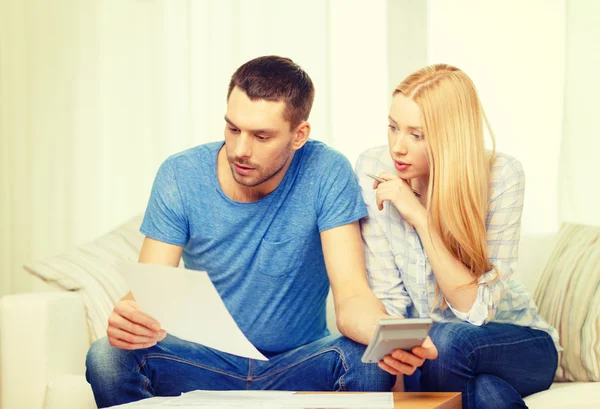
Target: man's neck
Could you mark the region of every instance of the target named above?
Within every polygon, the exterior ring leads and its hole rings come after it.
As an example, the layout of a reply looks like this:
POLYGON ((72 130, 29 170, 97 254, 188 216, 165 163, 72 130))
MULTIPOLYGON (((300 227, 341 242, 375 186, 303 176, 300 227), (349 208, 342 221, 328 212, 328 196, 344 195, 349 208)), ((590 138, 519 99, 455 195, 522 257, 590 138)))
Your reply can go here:
POLYGON ((267 181, 257 186, 249 187, 239 184, 233 177, 231 168, 226 156, 225 144, 218 153, 217 160, 217 173, 218 181, 224 194, 232 200, 244 203, 254 202, 262 199, 276 189, 283 179, 293 159, 293 155, 289 158, 287 162, 277 174, 267 181))

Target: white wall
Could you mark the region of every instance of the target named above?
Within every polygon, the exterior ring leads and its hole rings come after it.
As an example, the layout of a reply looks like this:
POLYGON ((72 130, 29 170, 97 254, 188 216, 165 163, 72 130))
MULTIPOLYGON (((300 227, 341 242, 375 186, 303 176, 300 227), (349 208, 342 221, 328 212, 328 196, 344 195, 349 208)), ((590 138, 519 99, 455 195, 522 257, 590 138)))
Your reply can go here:
POLYGON ((444 62, 457 66, 465 71, 474 81, 496 138, 498 150, 512 155, 522 161, 527 181, 523 218, 522 233, 539 233, 555 231, 559 226, 557 186, 563 112, 566 8, 564 0, 507 0, 500 2, 469 0, 428 0, 428 63, 444 62))
POLYGON ((0 40, 0 72, 0 162, 2 190, 0 216, 0 295, 39 288, 38 282, 24 273, 21 266, 28 261, 57 254, 100 235, 144 209, 158 165, 169 155, 194 145, 222 138, 227 86, 232 72, 245 61, 260 55, 277 54, 291 57, 309 73, 316 86, 316 98, 311 117, 312 137, 334 145, 354 162, 362 149, 385 141, 387 78, 386 3, 381 1, 367 7, 363 1, 307 0, 301 2, 220 0, 159 0, 137 1, 109 0, 61 0, 50 3, 44 0, 1 0, 0 5, 0 40))
POLYGON ((329 15, 330 20, 329 31, 330 44, 328 57, 330 66, 327 88, 330 109, 331 145, 346 155, 354 166, 360 153, 370 147, 387 143, 387 114, 388 110, 387 97, 389 93, 387 57, 387 44, 386 5, 385 1, 369 2, 357 0, 330 0, 329 15))
POLYGON ((362 149, 387 142, 385 125, 392 88, 409 73, 431 62, 446 62, 463 68, 475 81, 497 138, 498 148, 522 160, 528 178, 523 233, 541 233, 555 230, 562 219, 600 224, 594 176, 600 174, 595 156, 599 142, 595 108, 600 84, 595 74, 599 69, 599 5, 593 0, 544 0, 489 2, 470 0, 391 0, 367 3, 356 0, 310 0, 301 2, 220 0, 159 0, 137 1, 107 0, 61 0, 49 3, 44 0, 0 0, 0 294, 29 290, 37 285, 19 268, 27 261, 53 255, 95 237, 144 209, 157 166, 166 156, 189 146, 221 138, 228 78, 241 63, 258 55, 275 54, 290 56, 310 73, 317 90, 311 121, 314 138, 330 143, 354 161, 362 149), (563 97, 565 61, 567 91, 563 97), (564 100, 564 137, 561 141, 564 100))
POLYGON ((600 194, 598 178, 600 177, 600 122, 598 121, 600 105, 598 101, 600 94, 600 2, 593 0, 572 0, 567 2, 566 81, 566 85, 563 135, 559 165, 560 182, 559 187, 561 220, 600 226, 600 194))
POLYGON ((428 64, 427 56, 428 44, 428 2, 421 0, 388 0, 387 20, 388 44, 388 89, 388 104, 391 104, 393 90, 405 77, 428 64))

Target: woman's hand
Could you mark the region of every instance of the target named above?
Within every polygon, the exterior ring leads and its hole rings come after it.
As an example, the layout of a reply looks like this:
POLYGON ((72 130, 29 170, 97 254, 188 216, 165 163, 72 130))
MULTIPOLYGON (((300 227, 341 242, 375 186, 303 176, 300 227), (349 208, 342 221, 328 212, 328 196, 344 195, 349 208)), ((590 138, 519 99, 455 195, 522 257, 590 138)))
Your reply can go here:
POLYGON ((438 351, 428 335, 422 346, 413 347, 412 353, 404 350, 398 349, 394 350, 390 355, 386 355, 383 360, 379 361, 378 366, 383 370, 393 375, 398 375, 402 374, 411 376, 419 366, 420 368, 424 363, 426 359, 433 360, 438 357, 438 351))
POLYGON ((386 172, 382 172, 379 176, 387 181, 385 182, 374 181, 373 188, 377 190, 376 195, 376 199, 379 210, 383 210, 383 204, 386 200, 393 204, 403 217, 407 221, 413 226, 417 223, 426 220, 427 216, 425 208, 418 199, 406 180, 401 179, 396 175, 386 172))

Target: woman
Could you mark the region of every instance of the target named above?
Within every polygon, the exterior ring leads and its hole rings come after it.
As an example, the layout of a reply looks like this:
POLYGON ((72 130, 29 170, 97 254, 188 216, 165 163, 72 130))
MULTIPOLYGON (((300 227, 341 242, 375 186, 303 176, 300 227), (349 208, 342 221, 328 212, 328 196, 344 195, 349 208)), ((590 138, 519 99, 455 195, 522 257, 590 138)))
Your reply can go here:
MULTIPOLYGON (((389 314, 406 318, 429 317, 435 322, 429 334, 438 351, 438 359, 425 361, 420 371, 420 390, 425 391, 462 391, 464 408, 510 408, 525 407, 522 397, 546 389, 551 385, 557 365, 558 336, 556 331, 539 316, 535 305, 523 286, 510 278, 516 267, 524 189, 524 174, 520 163, 510 156, 484 150, 483 123, 485 116, 473 83, 465 73, 455 67, 440 64, 424 68, 407 77, 395 90, 389 116, 388 132, 389 150, 378 146, 363 153, 357 163, 357 172, 370 215, 361 221, 369 281, 376 295, 381 299, 389 314), (366 173, 377 175, 386 182, 372 181, 366 173)), ((411 373, 411 364, 419 366, 413 355, 399 351, 381 361, 379 367, 393 374, 411 373)))

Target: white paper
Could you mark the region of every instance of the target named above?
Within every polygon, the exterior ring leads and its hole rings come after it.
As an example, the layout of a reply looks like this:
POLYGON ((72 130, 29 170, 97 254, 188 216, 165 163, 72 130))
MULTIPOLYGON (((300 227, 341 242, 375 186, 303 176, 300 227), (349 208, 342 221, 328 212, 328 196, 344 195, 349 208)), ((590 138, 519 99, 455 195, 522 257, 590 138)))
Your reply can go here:
POLYGON ((139 409, 152 408, 150 409, 157 408, 163 408, 166 403, 177 398, 171 397, 154 397, 150 398, 144 399, 126 404, 117 405, 113 406, 107 409, 127 409, 132 408, 139 409))
POLYGON ((200 344, 224 352, 244 357, 262 360, 269 360, 256 349, 239 328, 220 297, 206 272, 163 266, 118 261, 117 267, 130 287, 132 293, 143 312, 156 319, 167 332, 182 339, 200 344))
POLYGON ((223 409, 299 409, 324 408, 333 409, 337 408, 350 409, 385 409, 394 407, 393 393, 340 393, 310 394, 285 391, 195 391, 183 394, 179 397, 167 399, 156 405, 153 398, 122 406, 123 409, 133 407, 137 409, 162 407, 168 409, 189 409, 200 408, 223 409))
POLYGON ((234 391, 199 391, 187 392, 176 399, 165 404, 164 408, 175 408, 179 409, 188 408, 205 408, 234 409, 238 408, 267 409, 286 409, 285 402, 293 396, 295 392, 281 391, 248 391, 244 390, 234 391))
POLYGON ((368 409, 368 408, 377 409, 394 408, 393 393, 389 392, 381 393, 350 393, 304 394, 296 394, 291 398, 284 402, 283 408, 288 409, 311 408, 321 408, 334 409, 338 408, 347 409, 357 409, 361 408, 368 409))

